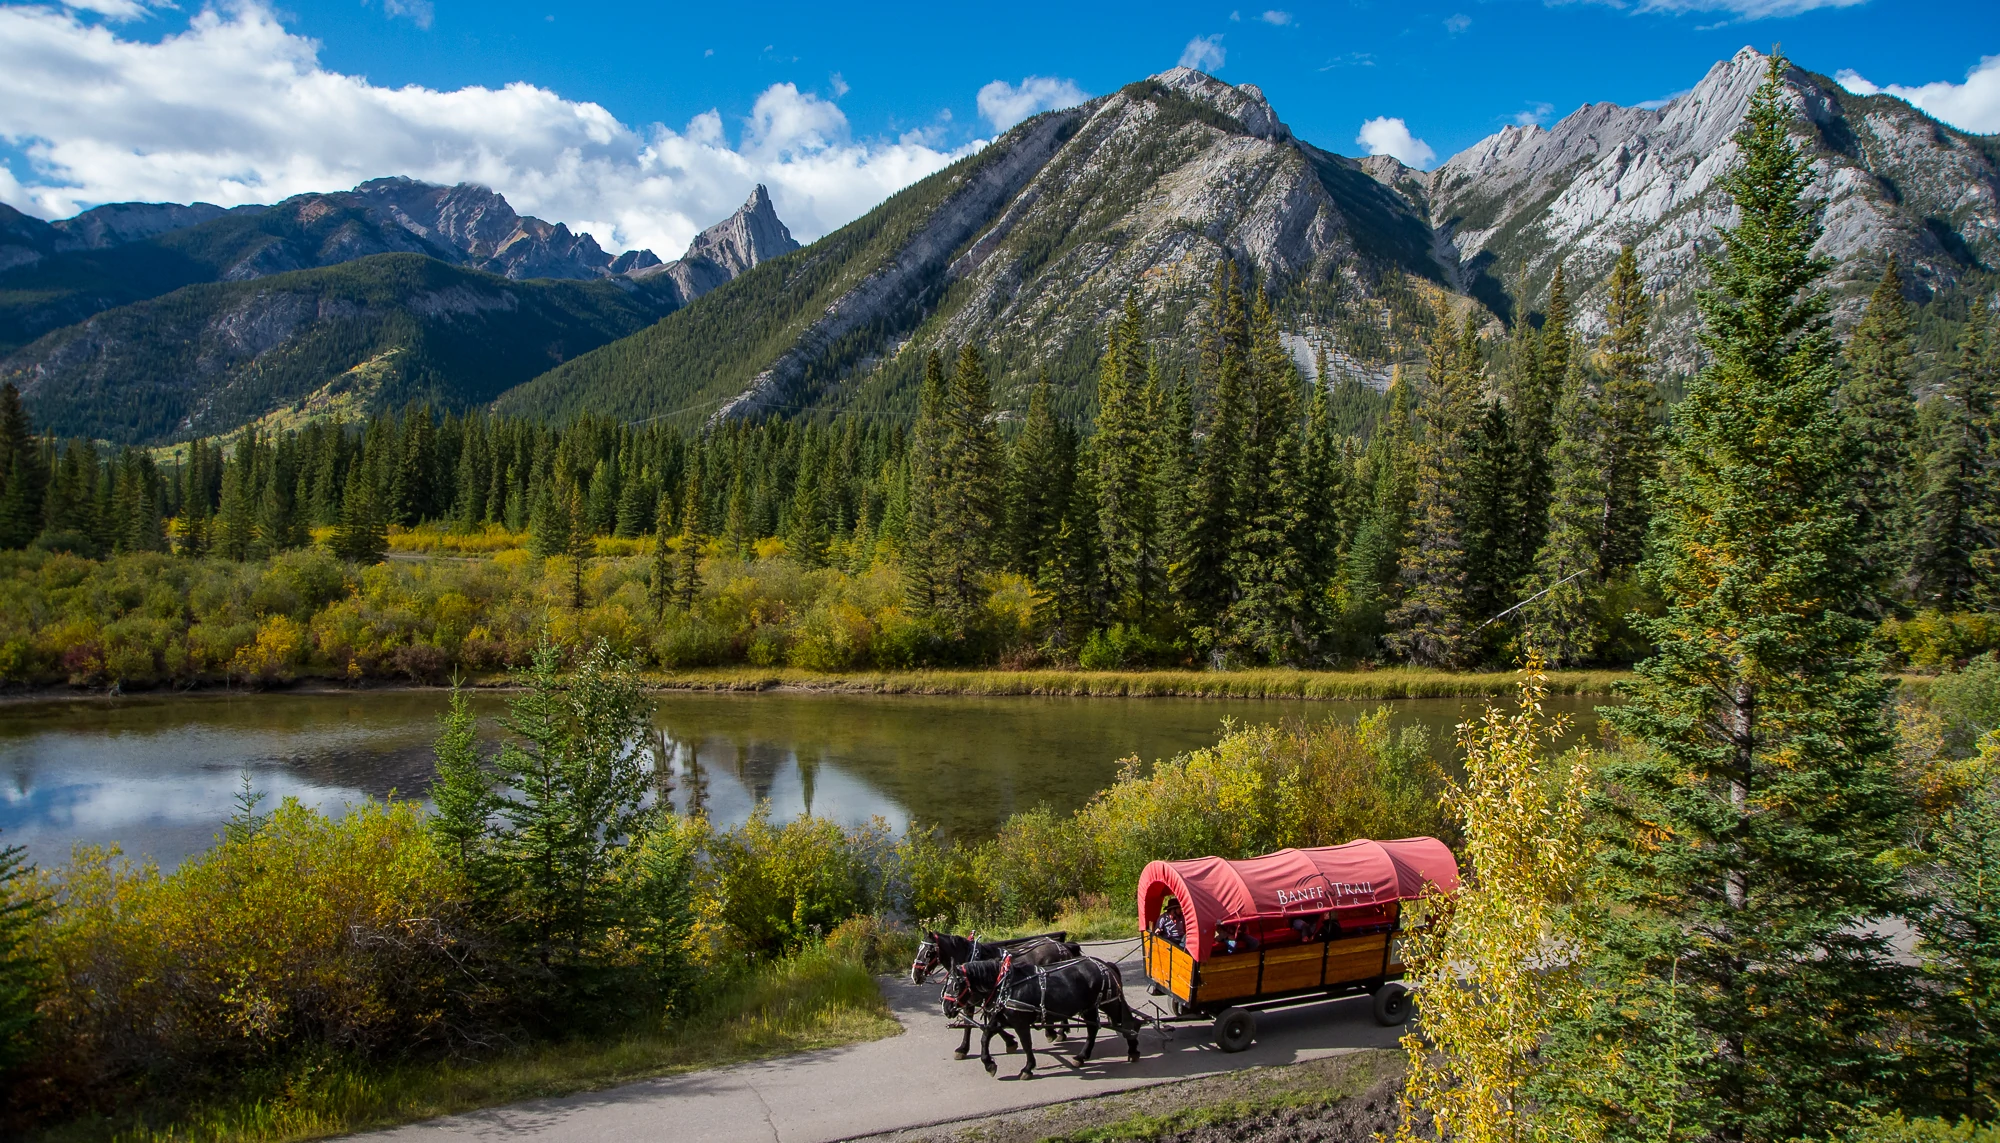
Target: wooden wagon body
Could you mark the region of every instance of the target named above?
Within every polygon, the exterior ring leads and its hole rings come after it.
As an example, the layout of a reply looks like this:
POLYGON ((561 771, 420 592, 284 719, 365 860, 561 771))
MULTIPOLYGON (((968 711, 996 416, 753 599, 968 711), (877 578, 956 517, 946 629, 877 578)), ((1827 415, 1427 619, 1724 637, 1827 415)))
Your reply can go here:
MULTIPOLYGON (((1378 993, 1404 974, 1401 951, 1407 930, 1421 921, 1420 899, 1428 886, 1447 893, 1458 888, 1458 867, 1448 848, 1432 837, 1389 841, 1356 841, 1343 846, 1285 850, 1240 862, 1211 858, 1149 864, 1141 875, 1138 897, 1143 964, 1154 991, 1170 998, 1175 1018, 1230 1017, 1242 1031, 1243 1045, 1255 1029, 1246 1011, 1359 992, 1378 993), (1175 941, 1158 931, 1161 912, 1178 905, 1182 937, 1175 941)), ((1218 1020, 1218 1040, 1230 1048, 1224 1020, 1218 1020)), ((1377 1016, 1388 1021, 1380 1002, 1377 1016)))

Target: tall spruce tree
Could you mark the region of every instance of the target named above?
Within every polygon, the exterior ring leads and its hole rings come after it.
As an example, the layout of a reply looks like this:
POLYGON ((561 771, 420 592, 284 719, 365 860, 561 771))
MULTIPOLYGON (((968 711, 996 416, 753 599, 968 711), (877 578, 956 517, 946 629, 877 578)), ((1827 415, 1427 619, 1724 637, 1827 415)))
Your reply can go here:
POLYGON ((15 386, 10 382, 0 386, 0 479, 6 482, 0 489, 0 548, 25 548, 41 530, 46 478, 30 420, 15 386))
POLYGON ((1882 717, 1887 691, 1867 624, 1854 614, 1865 589, 1850 516, 1851 468, 1835 400, 1841 375, 1824 296, 1814 288, 1827 266, 1810 253, 1820 228, 1806 193, 1814 168, 1792 143, 1785 59, 1774 55, 1736 139, 1742 159, 1723 183, 1741 214, 1709 268, 1715 287, 1697 294, 1708 361, 1674 411, 1651 566, 1667 611, 1647 625, 1657 649, 1608 716, 1634 747, 1606 765, 1599 819, 1609 831, 1599 875, 1604 900, 1590 1009, 1549 1050, 1570 1062, 1578 1104, 1612 1137, 1636 1135, 1647 1092, 1668 1092, 1687 1137, 1771 1141, 1826 1137, 1851 1110, 1885 1095, 1893 1063, 1883 1035, 1906 1006, 1906 976, 1868 920, 1901 912, 1900 875, 1887 860, 1904 810, 1882 717), (1688 1054, 1622 1050, 1691 1038, 1701 1049, 1688 1054))
POLYGON ((934 349, 927 355, 908 457, 908 505, 904 525, 903 572, 910 601, 919 612, 929 614, 937 607, 941 589, 936 562, 936 517, 947 479, 943 449, 948 430, 948 406, 951 396, 942 354, 934 349))
POLYGON ((1523 586, 1522 626, 1526 644, 1540 653, 1551 667, 1573 666, 1590 660, 1602 639, 1599 600, 1602 584, 1600 559, 1608 493, 1601 462, 1607 431, 1587 374, 1579 358, 1572 358, 1557 415, 1558 432, 1552 462, 1552 495, 1548 525, 1532 573, 1523 586))
POLYGON ((991 419, 993 412, 988 378, 978 351, 968 344, 959 351, 943 410, 943 431, 937 443, 928 552, 936 587, 931 610, 948 633, 961 638, 974 628, 985 599, 985 578, 995 567, 996 531, 1002 506, 1000 452, 991 419))
POLYGON ((349 466, 338 522, 330 545, 338 557, 362 563, 377 563, 387 551, 386 521, 379 506, 374 481, 365 464, 358 460, 349 466))
POLYGON ((1441 307, 1428 357, 1428 383, 1416 413, 1423 433, 1415 448, 1414 493, 1408 541, 1400 556, 1401 600, 1387 618, 1389 647, 1411 663, 1456 670, 1469 664, 1474 650, 1466 573, 1466 456, 1479 385, 1479 351, 1476 325, 1470 312, 1456 333, 1449 312, 1441 307))
POLYGON ((1213 654, 1222 635, 1217 621, 1233 600, 1229 564, 1241 525, 1235 496, 1240 469, 1249 378, 1249 331, 1242 290, 1233 261, 1219 264, 1212 282, 1198 352, 1201 383, 1207 393, 1206 438, 1201 448, 1198 499, 1190 535, 1188 567, 1183 589, 1186 619, 1199 649, 1213 654))
POLYGON ((1974 308, 1961 341, 1958 367, 1949 375, 1938 399, 1941 407, 1928 445, 1913 571, 1919 603, 1948 610, 1970 606, 1992 589, 1986 581, 1990 560, 1981 557, 1995 545, 1996 500, 2000 498, 2000 468, 1996 468, 1993 422, 1996 404, 1996 380, 2000 380, 2000 351, 1995 351, 1992 313, 1983 303, 1974 308))
POLYGON ((1910 563, 1911 494, 1910 454, 1915 425, 1915 407, 1911 388, 1915 367, 1911 334, 1913 322, 1892 257, 1845 349, 1848 374, 1841 396, 1844 425, 1855 453, 1854 490, 1859 555, 1879 599, 1878 608, 1891 604, 1910 563))
POLYGON ((1152 442, 1154 490, 1153 495, 1160 536, 1159 546, 1164 590, 1172 606, 1171 619, 1177 635, 1190 627, 1190 588, 1200 504, 1200 459, 1196 444, 1192 386, 1182 377, 1161 397, 1162 412, 1155 424, 1152 442))
POLYGON ((1256 292, 1251 319, 1251 355, 1232 503, 1237 529, 1229 554, 1230 604, 1223 617, 1221 644, 1233 658, 1265 665, 1295 661, 1317 645, 1317 632, 1309 629, 1310 589, 1306 581, 1306 525, 1298 487, 1303 460, 1298 408, 1299 380, 1295 364, 1280 344, 1275 316, 1261 288, 1256 292))
POLYGON ((1044 373, 1032 390, 1021 433, 1016 437, 1011 450, 1007 504, 1008 566, 1020 575, 1035 577, 1050 553, 1062 517, 1067 510, 1074 467, 1074 446, 1067 429, 1054 416, 1050 383, 1044 373))
POLYGON ((1100 369, 1095 447, 1100 525, 1105 577, 1118 620, 1143 625, 1151 619, 1161 601, 1161 575, 1150 446, 1158 399, 1136 294, 1128 293, 1122 315, 1112 323, 1100 369))
POLYGON ((1621 577, 1642 560, 1652 512, 1647 490, 1659 472, 1656 424, 1659 397, 1650 373, 1652 361, 1648 346, 1649 305, 1631 244, 1624 245, 1607 283, 1607 322, 1610 328, 1601 350, 1605 376, 1602 387, 1600 471, 1604 490, 1598 573, 1607 578, 1621 577))

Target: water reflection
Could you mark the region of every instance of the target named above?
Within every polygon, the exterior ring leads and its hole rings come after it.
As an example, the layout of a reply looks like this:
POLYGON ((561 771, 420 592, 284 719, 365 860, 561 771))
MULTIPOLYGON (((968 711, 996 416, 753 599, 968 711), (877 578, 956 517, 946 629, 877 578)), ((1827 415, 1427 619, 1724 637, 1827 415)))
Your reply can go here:
MULTIPOLYGON (((674 804, 685 810, 699 780, 703 807, 720 826, 740 822, 763 800, 779 818, 810 811, 854 825, 879 817, 898 830, 914 818, 960 838, 988 835, 1009 814, 1043 801, 1067 811, 1113 780, 1120 757, 1162 757, 1213 741, 1221 723, 1353 716, 1378 704, 1337 702, 762 695, 664 695, 654 721, 672 768, 674 804)), ((244 771, 271 800, 289 796, 335 815, 363 797, 423 796, 431 777, 431 743, 446 697, 437 691, 317 695, 178 696, 0 704, 0 825, 5 841, 25 843, 35 861, 60 861, 73 843, 114 844, 169 865, 207 846, 229 814, 244 771)), ((1442 755, 1451 726, 1476 708, 1471 701, 1427 700, 1395 703, 1396 719, 1434 727, 1442 755)), ((475 696, 483 735, 495 737, 503 698, 475 696)), ((1596 700, 1558 700, 1556 708, 1587 716, 1596 700)))

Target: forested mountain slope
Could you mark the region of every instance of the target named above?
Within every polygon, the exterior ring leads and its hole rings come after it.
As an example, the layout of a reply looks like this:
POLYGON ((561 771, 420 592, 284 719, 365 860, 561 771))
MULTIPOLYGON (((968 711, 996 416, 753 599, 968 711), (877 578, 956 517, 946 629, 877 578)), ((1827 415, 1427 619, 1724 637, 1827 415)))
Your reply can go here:
MULTIPOLYGON (((153 238, 75 252, 76 240, 56 227, 17 215, 0 223, 47 252, 7 280, 33 279, 42 288, 0 292, 0 314, 15 300, 14 316, 96 308, 94 316, 61 327, 0 360, 0 375, 19 384, 36 419, 63 435, 81 434, 124 442, 148 442, 175 435, 226 431, 302 400, 361 413, 418 396, 456 406, 480 402, 565 360, 635 331, 767 258, 798 248, 760 185, 738 212, 696 237, 686 257, 669 264, 629 254, 589 275, 548 262, 556 248, 524 231, 550 229, 536 219, 519 220, 500 197, 478 188, 439 188, 400 179, 364 185, 417 211, 328 205, 333 196, 306 196, 261 213, 237 213, 153 238), (535 270, 550 270, 527 289, 508 285, 535 270), (366 384, 347 372, 365 366, 366 384)), ((147 207, 151 214, 102 208, 88 226, 97 235, 139 229, 169 209, 147 207)))
POLYGON ((1058 381, 1059 401, 1072 412, 1087 412, 1103 323, 1134 288, 1164 327, 1184 326, 1220 258, 1234 258, 1258 270, 1297 315, 1295 329, 1339 358, 1364 368, 1410 353, 1409 322, 1392 316, 1397 304, 1414 313, 1406 280, 1448 281, 1432 254, 1429 226, 1411 202, 1367 175, 1361 164, 1296 141, 1255 86, 1233 87, 1190 69, 1176 69, 1072 109, 1044 114, 1013 129, 977 155, 908 188, 856 223, 732 283, 635 338, 571 362, 502 399, 501 410, 556 418, 585 409, 622 417, 752 415, 831 407, 911 412, 919 363, 930 348, 977 340, 992 353, 1002 405, 1021 406, 1028 385, 1044 370, 1058 381))
MULTIPOLYGON (((1219 259, 1235 258, 1265 283, 1281 316, 1287 348, 1309 374, 1323 352, 1334 371, 1385 386, 1391 363, 1416 363, 1415 343, 1430 315, 1423 299, 1444 290, 1512 322, 1542 307, 1555 266, 1566 264, 1584 333, 1603 331, 1602 283, 1624 242, 1636 243, 1647 290, 1660 299, 1659 348, 1670 372, 1693 367, 1692 292, 1703 280, 1699 257, 1731 216, 1716 187, 1766 57, 1747 48, 1659 110, 1592 104, 1547 129, 1509 127, 1425 174, 1386 157, 1343 159, 1294 138, 1259 91, 1180 68, 1019 126, 979 154, 904 191, 862 220, 634 337, 568 363, 501 399, 501 410, 555 418, 589 408, 632 419, 664 415, 687 419, 851 409, 910 414, 919 362, 929 349, 973 341, 989 353, 1000 407, 1021 410, 1033 379, 1047 371, 1065 413, 1089 415, 1103 327, 1128 290, 1137 292, 1170 377, 1182 370, 1199 337, 1189 322, 1195 298, 1219 259)), ((1888 254, 1898 258, 1916 301, 1981 280, 2000 251, 2000 141, 1950 129, 1893 97, 1854 97, 1822 77, 1794 68, 1788 78, 1800 139, 1815 157, 1827 227, 1818 251, 1838 262, 1843 321, 1851 320, 1888 254)))
POLYGON ((414 253, 394 253, 240 282, 200 284, 111 310, 46 336, 4 362, 0 374, 20 388, 37 421, 56 432, 137 444, 226 431, 279 409, 316 403, 366 411, 421 399, 456 407, 483 402, 560 362, 639 330, 679 304, 671 281, 637 285, 551 280, 516 282, 414 253))

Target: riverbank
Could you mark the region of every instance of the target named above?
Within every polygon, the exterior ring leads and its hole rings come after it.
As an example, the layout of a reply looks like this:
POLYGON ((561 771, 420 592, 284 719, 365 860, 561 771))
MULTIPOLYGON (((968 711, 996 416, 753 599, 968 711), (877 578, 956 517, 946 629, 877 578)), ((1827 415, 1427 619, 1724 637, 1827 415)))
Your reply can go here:
MULTIPOLYGON (((645 687, 659 693, 801 693, 994 697, 1092 697, 1331 700, 1387 700, 1511 695, 1520 677, 1514 671, 1450 672, 1403 668, 1339 671, 1278 669, 1222 671, 1123 671, 964 669, 829 673, 790 668, 731 667, 643 673, 645 687)), ((100 701, 125 697, 195 694, 282 694, 299 695, 434 692, 450 689, 434 683, 372 680, 354 683, 331 677, 303 676, 291 681, 255 687, 222 683, 150 688, 50 686, 0 690, 0 704, 51 701, 100 701)), ((1551 671, 1549 693, 1557 695, 1609 695, 1631 672, 1617 670, 1551 671)), ((489 672, 462 678, 462 685, 481 691, 510 691, 516 688, 511 673, 489 672)))

